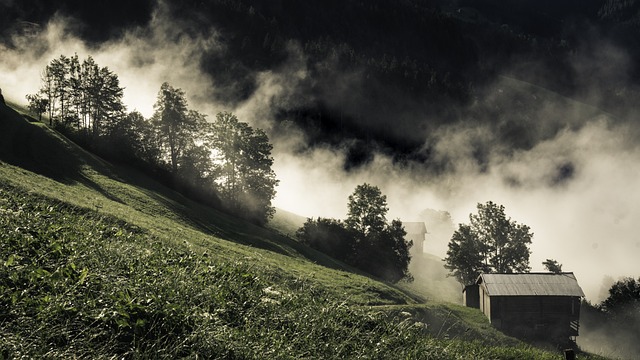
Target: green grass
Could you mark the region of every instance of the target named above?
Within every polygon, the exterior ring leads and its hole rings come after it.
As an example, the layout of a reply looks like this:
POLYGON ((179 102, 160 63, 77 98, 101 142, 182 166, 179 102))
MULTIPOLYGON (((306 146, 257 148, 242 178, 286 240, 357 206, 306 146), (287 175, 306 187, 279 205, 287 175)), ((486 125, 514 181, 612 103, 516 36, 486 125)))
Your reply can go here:
POLYGON ((152 358, 297 359, 301 358, 450 359, 561 359, 559 353, 535 349, 494 330, 480 312, 446 303, 421 303, 417 294, 371 279, 277 232, 255 226, 189 200, 155 182, 135 170, 113 166, 88 153, 41 124, 28 124, 19 114, 7 108, 0 108, 0 315, 0 358, 152 358))

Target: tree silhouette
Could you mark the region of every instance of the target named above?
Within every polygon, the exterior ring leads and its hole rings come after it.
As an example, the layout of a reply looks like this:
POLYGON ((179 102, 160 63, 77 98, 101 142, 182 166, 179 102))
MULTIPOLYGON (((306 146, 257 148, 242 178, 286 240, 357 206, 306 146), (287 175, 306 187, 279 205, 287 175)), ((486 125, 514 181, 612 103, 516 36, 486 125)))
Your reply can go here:
POLYGON ((383 195, 378 187, 366 184, 358 185, 348 199, 348 214, 344 224, 355 235, 355 247, 354 251, 355 265, 364 271, 389 281, 396 282, 403 279, 410 280, 413 279, 408 271, 408 267, 411 257, 409 253, 412 242, 404 239, 406 232, 400 220, 393 220, 389 225, 386 218, 388 209, 385 195, 383 195))
POLYGON ((187 103, 184 91, 178 88, 174 88, 166 82, 161 85, 154 108, 155 111, 151 119, 156 125, 159 131, 162 146, 167 149, 170 168, 173 174, 177 174, 179 165, 178 163, 181 156, 191 138, 190 136, 194 129, 193 123, 187 115, 187 103))
POLYGON ((382 194, 379 188, 366 183, 357 186, 355 190, 348 198, 348 213, 345 222, 346 225, 364 237, 373 232, 379 232, 383 230, 386 224, 386 214, 388 210, 386 196, 382 194))
POLYGON ((215 156, 218 189, 221 197, 232 211, 237 212, 241 211, 257 222, 264 222, 272 216, 275 210, 271 205, 271 201, 275 195, 275 188, 278 183, 274 172, 271 168, 274 160, 271 156, 272 147, 266 134, 260 129, 254 129, 246 123, 240 122, 234 114, 226 112, 218 113, 212 127, 211 143, 215 156))
POLYGON ((640 321, 640 278, 637 280, 631 277, 627 277, 614 283, 609 290, 609 294, 608 298, 604 300, 600 306, 605 312, 620 320, 631 321, 640 321))
POLYGON ((542 264, 544 265, 547 270, 547 271, 552 272, 557 274, 562 273, 562 264, 559 264, 556 260, 550 259, 546 259, 542 264))
POLYGON ((343 223, 339 220, 324 218, 318 218, 316 219, 308 218, 302 227, 297 230, 296 236, 299 241, 336 259, 349 264, 354 264, 355 239, 353 232, 346 228, 343 223))
POLYGON ((485 204, 477 204, 478 213, 469 215, 470 225, 461 224, 450 241, 447 256, 444 260, 446 263, 445 267, 464 285, 472 283, 481 272, 509 273, 530 271, 529 262, 529 245, 533 236, 528 226, 517 223, 506 216, 504 206, 489 201, 485 204))
POLYGON ((95 139, 101 135, 108 122, 115 122, 121 120, 125 113, 125 108, 122 102, 123 90, 120 86, 118 77, 106 67, 100 68, 90 56, 81 63, 77 55, 70 57, 62 55, 58 58, 54 59, 47 65, 42 73, 42 85, 38 93, 27 95, 31 111, 37 114, 41 119, 41 114, 48 110, 50 126, 56 123, 71 127, 75 126, 77 130, 91 130, 95 139))
POLYGON ((451 271, 451 276, 455 277, 457 281, 464 285, 473 284, 482 272, 490 272, 490 268, 484 263, 484 246, 478 239, 473 232, 471 226, 464 224, 460 224, 458 230, 455 231, 449 244, 449 248, 447 254, 445 268, 451 271))
POLYGON ((43 98, 38 94, 26 94, 26 98, 28 102, 28 107, 30 111, 38 116, 38 121, 42 121, 42 114, 47 111, 48 107, 48 100, 43 98))

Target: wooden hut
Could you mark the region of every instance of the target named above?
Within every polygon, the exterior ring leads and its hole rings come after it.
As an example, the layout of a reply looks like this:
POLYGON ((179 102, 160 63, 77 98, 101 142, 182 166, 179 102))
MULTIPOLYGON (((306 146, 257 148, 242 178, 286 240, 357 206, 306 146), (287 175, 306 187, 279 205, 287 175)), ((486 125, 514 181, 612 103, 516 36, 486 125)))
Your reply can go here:
POLYGON ((520 337, 543 338, 571 338, 578 336, 580 308, 580 302, 584 294, 572 272, 563 273, 482 274, 478 277, 476 284, 465 287, 464 292, 465 305, 478 308, 488 317, 493 326, 506 333, 520 337))

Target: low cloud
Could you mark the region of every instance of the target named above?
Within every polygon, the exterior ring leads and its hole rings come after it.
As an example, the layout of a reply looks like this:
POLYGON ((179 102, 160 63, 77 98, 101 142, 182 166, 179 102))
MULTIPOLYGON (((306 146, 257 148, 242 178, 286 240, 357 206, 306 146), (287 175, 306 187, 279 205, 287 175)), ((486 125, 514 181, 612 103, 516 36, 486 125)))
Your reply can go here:
MULTIPOLYGON (((533 271, 543 271, 542 262, 549 257, 558 260, 566 272, 573 270, 591 302, 603 301, 600 290, 603 277, 636 276, 640 271, 636 258, 640 251, 640 238, 637 234, 635 220, 640 218, 640 194, 637 190, 637 180, 640 175, 640 149, 628 126, 603 116, 583 120, 583 125, 577 128, 568 127, 529 149, 507 151, 500 146, 486 146, 499 140, 486 128, 458 124, 439 128, 436 157, 446 157, 451 166, 446 173, 435 175, 421 164, 401 165, 379 152, 372 161, 352 172, 343 171, 344 152, 335 149, 315 148, 303 154, 281 153, 276 159, 276 171, 281 181, 276 205, 306 216, 346 217, 346 200, 357 184, 366 182, 379 186, 388 197, 391 218, 398 217, 407 221, 423 220, 420 215, 424 209, 446 210, 451 214, 454 223, 468 223, 468 215, 476 210, 476 204, 492 200, 505 206, 508 215, 518 222, 529 225, 534 233, 531 261, 533 271), (484 164, 479 164, 475 151, 474 140, 487 147, 484 164)), ((427 241, 439 241, 429 247, 440 250, 436 255, 445 256, 447 239, 427 236, 427 241)))

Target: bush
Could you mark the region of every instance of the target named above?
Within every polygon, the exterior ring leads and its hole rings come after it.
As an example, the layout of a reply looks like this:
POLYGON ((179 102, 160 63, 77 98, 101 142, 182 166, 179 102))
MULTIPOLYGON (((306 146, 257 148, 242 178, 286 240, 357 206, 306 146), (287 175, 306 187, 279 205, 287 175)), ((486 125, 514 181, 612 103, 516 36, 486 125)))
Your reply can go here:
POLYGON ((349 264, 355 264, 355 234, 344 226, 344 224, 339 220, 324 218, 317 218, 317 220, 309 218, 299 230, 295 233, 299 241, 336 259, 349 264))

